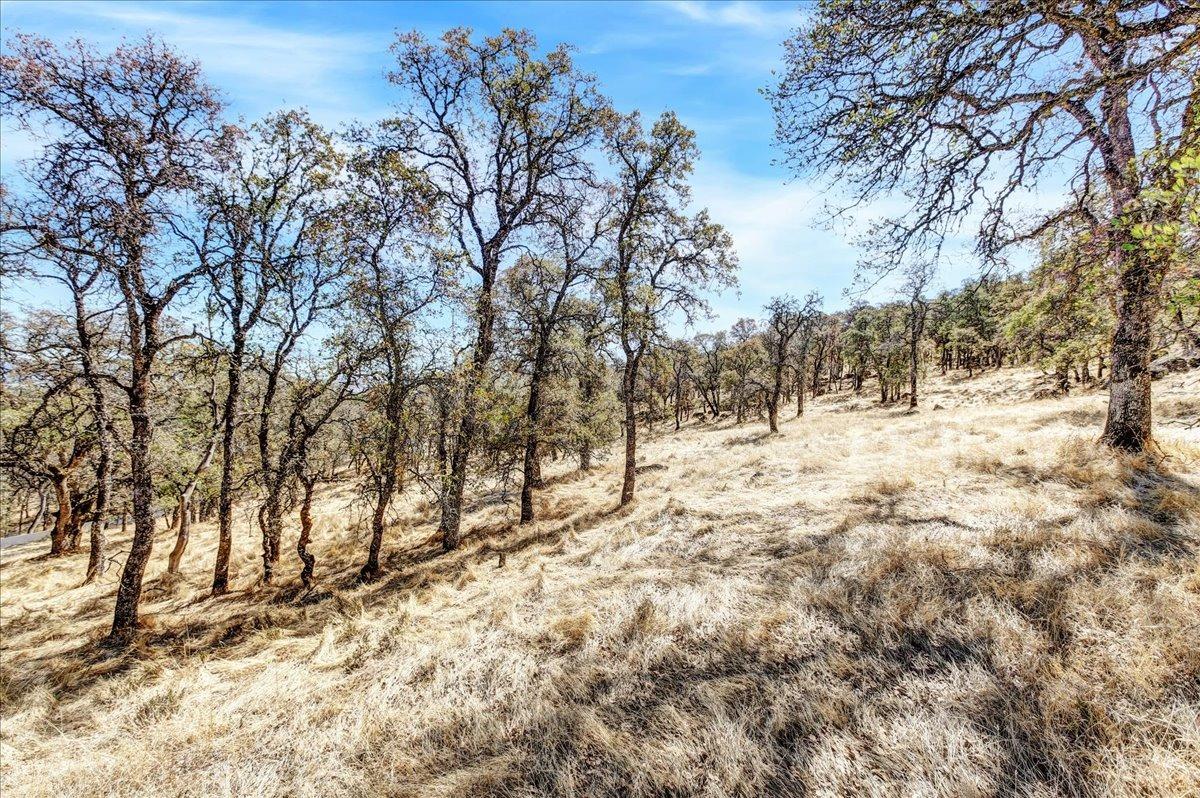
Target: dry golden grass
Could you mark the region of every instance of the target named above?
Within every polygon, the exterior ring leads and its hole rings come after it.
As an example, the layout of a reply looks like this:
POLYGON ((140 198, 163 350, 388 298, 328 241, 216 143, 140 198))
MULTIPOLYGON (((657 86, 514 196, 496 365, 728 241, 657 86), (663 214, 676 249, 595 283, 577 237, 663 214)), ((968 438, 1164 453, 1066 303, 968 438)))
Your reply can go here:
POLYGON ((364 548, 348 493, 327 496, 318 535, 318 591, 256 588, 255 538, 243 526, 236 539, 237 592, 216 601, 205 598, 214 532, 203 524, 196 532, 179 582, 164 584, 167 536, 156 547, 145 609, 152 623, 136 650, 116 657, 95 647, 109 620, 114 583, 78 588, 81 559, 45 561, 39 544, 6 555, 1 567, 0 770, 5 796, 339 795, 444 796, 612 795, 1200 796, 1200 429, 1186 429, 1200 386, 1178 375, 1159 385, 1161 462, 1116 457, 1091 445, 1103 417, 1103 395, 1026 403, 1031 374, 1010 372, 936 383, 919 414, 872 406, 870 393, 823 396, 771 437, 755 426, 702 425, 646 442, 643 462, 666 467, 643 474, 635 507, 615 513, 616 460, 588 475, 562 475, 539 497, 544 520, 528 530, 512 526, 513 509, 497 503, 475 509, 464 549, 442 556, 422 507, 404 506, 388 541, 387 576, 360 588, 350 582, 364 548))

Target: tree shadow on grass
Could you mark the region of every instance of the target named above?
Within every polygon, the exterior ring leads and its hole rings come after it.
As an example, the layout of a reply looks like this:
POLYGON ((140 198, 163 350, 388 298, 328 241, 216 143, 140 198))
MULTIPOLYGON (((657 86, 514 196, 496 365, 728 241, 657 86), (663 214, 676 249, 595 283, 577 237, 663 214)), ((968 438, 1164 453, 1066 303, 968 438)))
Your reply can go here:
POLYGON ((545 522, 524 526, 511 522, 499 522, 475 527, 464 538, 458 549, 445 553, 435 535, 412 546, 391 552, 386 559, 386 569, 381 577, 365 586, 360 592, 364 600, 405 591, 429 589, 438 585, 456 583, 472 565, 495 559, 497 564, 535 548, 557 547, 562 545, 568 535, 584 532, 625 511, 618 507, 607 506, 578 513, 557 524, 545 522))
MULTIPOLYGON (((894 698, 921 684, 939 684, 966 670, 984 675, 976 700, 949 711, 1002 752, 996 766, 978 775, 990 780, 998 795, 1026 795, 1049 789, 1055 794, 1093 795, 1089 753, 1104 742, 1086 729, 1095 707, 1081 702, 1073 714, 1046 707, 1041 686, 1017 680, 994 657, 995 640, 980 628, 956 628, 951 621, 978 598, 1005 600, 1007 591, 995 589, 997 580, 1019 578, 986 568, 964 569, 934 551, 889 552, 886 566, 819 581, 801 610, 816 613, 836 632, 817 645, 762 633, 762 617, 753 616, 669 634, 682 639, 665 648, 652 603, 592 642, 545 653, 546 681, 529 686, 523 706, 543 708, 529 716, 519 708, 493 707, 491 723, 475 726, 473 719, 456 716, 419 732, 438 753, 436 767, 415 775, 413 790, 437 787, 448 795, 479 796, 595 794, 639 796, 733 794, 807 795, 823 790, 844 794, 869 791, 872 784, 906 782, 905 768, 923 778, 947 752, 936 747, 888 748, 888 724, 905 719, 894 698), (851 750, 851 758, 840 762, 836 786, 810 769, 830 741, 851 750), (941 618, 917 612, 896 616, 896 602, 922 593, 940 596, 948 604, 941 618), (504 733, 481 739, 479 729, 504 729, 504 733), (1064 739, 1077 748, 1064 752, 1064 739)), ((796 556, 778 564, 795 581, 814 575, 821 558, 796 556)), ((838 558, 837 537, 817 537, 812 548, 838 558)), ((762 571, 764 586, 779 581, 762 571)), ((959 771, 971 764, 951 763, 959 771)))
MULTIPOLYGON (((1184 567, 1196 551, 1190 527, 1200 496, 1191 482, 1157 470, 1119 471, 1136 522, 1095 541, 1067 537, 1059 519, 980 536, 976 544, 993 556, 970 560, 925 541, 906 546, 862 535, 869 555, 860 569, 841 567, 848 554, 844 534, 865 523, 900 529, 940 525, 971 529, 951 518, 909 511, 902 494, 881 492, 854 499, 863 511, 844 529, 806 536, 797 546, 768 524, 719 512, 711 520, 736 527, 762 559, 746 573, 776 611, 819 617, 822 637, 813 645, 801 635, 763 632, 765 609, 733 618, 703 615, 696 629, 656 629, 654 604, 598 639, 544 652, 545 680, 520 695, 536 711, 519 719, 454 717, 419 730, 417 744, 435 753, 404 788, 417 795, 446 776, 456 778, 447 795, 578 794, 649 795, 864 793, 912 765, 912 751, 890 747, 878 724, 905 721, 894 696, 969 671, 983 683, 971 699, 947 711, 999 751, 998 765, 980 774, 996 795, 1096 795, 1096 764, 1105 754, 1103 708, 1093 694, 1079 693, 1067 662, 1081 644, 1072 625, 1082 594, 1111 573, 1146 565, 1184 567), (1010 614, 1029 625, 1030 663, 1015 674, 997 632, 1010 614), (849 747, 856 758, 843 761, 845 784, 823 784, 812 763, 835 743, 849 747), (1059 570, 1039 571, 1042 557, 1056 549, 1077 549, 1059 570), (971 611, 997 605, 996 628, 972 621, 971 611)), ((6 674, 5 694, 43 684, 60 698, 77 696, 150 658, 176 659, 258 645, 257 632, 316 634, 335 617, 349 615, 376 601, 455 582, 482 561, 563 546, 571 536, 622 512, 605 505, 525 528, 504 521, 475 527, 457 551, 443 555, 435 537, 426 537, 390 551, 383 579, 359 588, 348 583, 358 564, 349 553, 325 559, 320 593, 305 593, 290 585, 250 596, 274 596, 274 605, 246 604, 238 597, 194 606, 226 611, 145 632, 137 650, 105 656, 88 643, 22 663, 19 679, 6 674)), ((659 562, 679 579, 694 571, 696 583, 733 563, 700 559, 659 562)), ((1091 487, 1084 472, 1047 469, 1038 479, 1054 479, 1079 490, 1091 487)), ((392 770, 371 768, 381 793, 397 793, 392 770)), ((1196 675, 1178 672, 1170 677, 1182 684, 1196 675)), ((1101 692, 1099 700, 1137 698, 1101 692)))
POLYGON ((919 515, 901 511, 900 508, 906 497, 901 493, 878 493, 856 497, 850 501, 861 509, 846 516, 834 526, 833 533, 844 533, 864 525, 883 525, 899 528, 920 526, 939 525, 967 531, 979 531, 974 527, 945 514, 919 515))
POLYGON ((249 656, 280 636, 316 635, 333 620, 354 616, 378 601, 459 581, 472 566, 491 558, 510 557, 535 549, 562 545, 569 534, 582 532, 625 510, 610 505, 566 514, 565 505, 542 501, 539 506, 548 520, 524 527, 506 522, 478 525, 467 533, 457 551, 443 552, 436 536, 431 535, 386 551, 382 576, 364 585, 357 580, 361 552, 358 547, 340 546, 318 562, 319 578, 312 589, 305 589, 296 579, 284 576, 276 586, 259 585, 213 597, 198 583, 190 595, 181 595, 184 582, 154 592, 160 580, 149 581, 143 612, 143 626, 131 646, 121 651, 103 646, 113 599, 110 591, 90 598, 73 610, 70 619, 51 618, 42 613, 6 622, 6 636, 23 635, 22 649, 43 650, 34 655, 6 656, 0 680, 3 701, 41 686, 61 700, 80 696, 142 662, 181 662, 219 652, 228 657, 249 656), (81 643, 62 639, 62 622, 95 624, 81 643))
POLYGON ((726 441, 726 445, 731 446, 741 446, 752 445, 759 446, 767 442, 773 438, 779 437, 779 433, 770 432, 770 429, 741 436, 730 438, 726 441))

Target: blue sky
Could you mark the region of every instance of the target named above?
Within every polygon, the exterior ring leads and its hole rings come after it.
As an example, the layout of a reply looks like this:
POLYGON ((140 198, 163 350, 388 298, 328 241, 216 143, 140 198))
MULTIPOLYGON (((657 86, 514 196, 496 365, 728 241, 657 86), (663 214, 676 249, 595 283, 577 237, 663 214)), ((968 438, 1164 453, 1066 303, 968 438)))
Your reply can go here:
MULTIPOLYGON (((383 75, 389 64, 388 48, 396 30, 418 29, 432 36, 459 24, 490 33, 504 26, 530 28, 544 46, 566 41, 576 47, 578 64, 595 74, 618 108, 652 116, 671 108, 697 133, 701 156, 694 180, 694 200, 732 231, 741 261, 740 291, 713 298, 717 319, 703 326, 728 325, 741 316, 756 315, 772 294, 822 291, 828 310, 846 305, 840 293, 849 284, 857 253, 851 243, 854 227, 827 230, 816 224, 823 206, 823 185, 792 180, 774 163, 773 117, 761 93, 779 62, 782 41, 805 13, 799 4, 742 2, 580 3, 196 2, 140 3, 3 2, 0 7, 5 37, 18 30, 60 40, 78 35, 103 47, 152 30, 181 51, 199 60, 235 115, 251 120, 279 107, 306 106, 318 121, 331 125, 386 116, 394 96, 383 75)), ((31 143, 6 129, 2 168, 30 152, 31 143)), ((974 263, 965 256, 943 271, 943 283, 953 286, 974 271, 974 263)))

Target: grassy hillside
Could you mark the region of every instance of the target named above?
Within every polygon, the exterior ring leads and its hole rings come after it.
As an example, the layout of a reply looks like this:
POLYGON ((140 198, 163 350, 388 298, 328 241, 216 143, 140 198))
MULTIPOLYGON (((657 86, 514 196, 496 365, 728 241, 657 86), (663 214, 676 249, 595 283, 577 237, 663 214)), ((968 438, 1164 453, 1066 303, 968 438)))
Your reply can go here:
POLYGON ((246 526, 237 534, 235 592, 216 601, 206 598, 215 532, 197 528, 179 582, 163 583, 169 535, 156 546, 146 605, 152 624, 133 653, 115 656, 94 647, 108 626, 115 580, 79 589, 83 560, 43 560, 41 543, 5 553, 2 566, 2 775, 4 796, 147 795, 635 796, 830 795, 1200 795, 1200 427, 1200 381, 1194 373, 1156 382, 1161 461, 1122 459, 1095 448, 1106 397, 1096 393, 1031 403, 1032 373, 1009 372, 934 383, 919 413, 876 407, 871 393, 823 396, 771 437, 763 424, 695 426, 648 441, 636 506, 616 514, 617 458, 588 474, 561 473, 540 496, 543 520, 532 528, 513 527, 514 507, 480 501, 465 525, 474 531, 461 551, 442 556, 432 539, 433 521, 419 505, 402 507, 388 543, 387 577, 363 588, 350 582, 366 546, 350 524, 360 511, 348 492, 327 495, 316 537, 320 588, 307 596, 290 583, 270 592, 256 587, 256 539, 246 526))

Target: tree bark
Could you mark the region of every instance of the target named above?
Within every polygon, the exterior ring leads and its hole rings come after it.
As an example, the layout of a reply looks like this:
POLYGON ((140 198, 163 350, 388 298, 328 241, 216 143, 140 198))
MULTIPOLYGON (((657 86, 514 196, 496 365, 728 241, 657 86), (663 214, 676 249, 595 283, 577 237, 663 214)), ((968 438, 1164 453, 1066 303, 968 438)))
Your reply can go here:
POLYGON ((54 491, 57 505, 57 511, 55 515, 55 523, 51 533, 51 542, 50 557, 57 557, 66 553, 67 547, 67 538, 71 523, 72 509, 71 494, 67 481, 66 475, 59 472, 54 472, 51 477, 52 487, 54 491))
POLYGON ((104 441, 101 450, 101 463, 97 468, 97 476, 98 480, 93 518, 89 541, 89 555, 84 584, 90 583, 104 574, 107 566, 105 551, 107 547, 106 526, 107 503, 109 486, 109 453, 105 452, 106 446, 111 452, 111 441, 104 441))
POLYGON ((783 393, 784 381, 782 361, 777 361, 774 370, 774 382, 766 397, 767 403, 769 430, 773 433, 778 433, 778 411, 783 393))
POLYGON ((796 391, 797 395, 797 409, 796 418, 803 416, 806 385, 805 375, 806 365, 806 355, 802 353, 799 361, 796 391))
POLYGON ((39 490, 38 494, 39 498, 39 504, 37 512, 29 523, 28 528, 24 531, 31 532, 40 531, 40 527, 46 511, 47 505, 47 498, 44 488, 39 490))
POLYGON ((125 644, 131 640, 136 629, 145 568, 152 550, 154 531, 153 505, 154 495, 150 462, 150 451, 153 428, 149 408, 150 378, 148 364, 140 346, 133 346, 134 376, 129 393, 130 397, 129 408, 131 424, 130 466, 134 529, 130 552, 126 560, 117 592, 113 622, 110 638, 114 643, 125 644))
POLYGON ((1153 346, 1153 321, 1161 272, 1155 265, 1137 262, 1126 253, 1120 257, 1125 263, 1119 277, 1120 292, 1117 323, 1110 355, 1110 393, 1106 422, 1101 440, 1113 448, 1135 453, 1143 451, 1150 444, 1152 429, 1151 379, 1149 368, 1153 346))
POLYGON ((461 517, 469 457, 477 432, 479 395, 483 388, 494 347, 494 331, 493 282, 499 263, 493 253, 485 252, 483 260, 483 278, 477 303, 478 332, 471 365, 464 390, 464 402, 463 413, 451 460, 450 476, 442 500, 440 533, 443 551, 452 551, 461 544, 461 517))
POLYGON ((918 404, 919 341, 924 329, 925 309, 919 298, 910 304, 910 316, 911 320, 910 329, 910 353, 909 374, 910 388, 909 409, 916 409, 918 404))
POLYGON ((315 556, 308 551, 313 525, 311 508, 314 490, 315 480, 310 477, 300 476, 304 491, 299 515, 300 519, 300 534, 297 543, 297 553, 302 563, 301 578, 302 584, 306 589, 312 587, 315 564, 315 556))
POLYGON ((360 570, 359 579, 365 581, 377 578, 381 571, 380 557, 385 526, 387 510, 395 490, 398 455, 395 445, 390 440, 385 446, 385 454, 382 463, 378 494, 372 517, 372 534, 367 561, 360 570))
POLYGON ((169 557, 168 573, 173 574, 177 573, 189 539, 190 523, 195 520, 196 509, 193 497, 202 475, 207 469, 214 458, 218 441, 216 433, 222 429, 222 420, 217 420, 217 424, 211 432, 207 449, 181 494, 176 510, 179 525, 175 545, 169 557))
POLYGON ((274 568, 280 558, 280 544, 282 529, 283 500, 282 495, 282 476, 272 479, 272 483, 268 488, 267 498, 260 510, 259 518, 263 547, 263 570, 262 581, 264 585, 271 585, 273 581, 274 568))
POLYGON ((400 452, 405 396, 405 388, 400 382, 402 365, 398 356, 392 364, 392 379, 388 386, 384 410, 386 425, 384 445, 377 485, 376 503, 372 516, 372 532, 367 561, 359 571, 360 582, 376 579, 381 571, 380 560, 387 510, 395 493, 400 465, 400 452))
POLYGON ((544 334, 540 338, 532 367, 527 405, 526 420, 528 427, 526 432, 523 468, 523 478, 520 501, 520 524, 527 524, 534 520, 533 491, 541 482, 539 455, 539 437, 541 410, 541 385, 546 363, 549 357, 548 336, 544 334))
POLYGON ((918 343, 915 335, 910 345, 909 379, 910 385, 909 409, 915 409, 918 405, 918 343))
POLYGON ((620 506, 626 506, 633 500, 636 483, 636 454, 637 438, 635 404, 635 388, 639 356, 627 356, 623 375, 622 386, 625 414, 625 458, 620 506))
POLYGON ((80 496, 74 489, 69 491, 71 511, 67 532, 66 551, 70 553, 78 552, 81 547, 82 530, 85 519, 90 513, 93 505, 93 497, 80 496))
MULTIPOLYGON (((1153 346, 1152 330, 1165 264, 1137 245, 1127 224, 1119 220, 1136 206, 1138 187, 1136 173, 1136 147, 1129 113, 1130 101, 1127 89, 1109 86, 1101 93, 1100 108, 1108 135, 1098 147, 1105 165, 1104 174, 1109 189, 1113 220, 1109 244, 1110 255, 1118 280, 1117 321, 1111 354, 1109 406, 1101 441, 1117 449, 1135 453, 1143 451, 1151 442, 1152 424, 1151 390, 1149 368, 1153 346)), ((1118 72, 1123 66, 1125 48, 1121 46, 1106 47, 1099 38, 1083 37, 1084 52, 1101 72, 1118 72)), ((1185 108, 1181 144, 1196 141, 1197 111, 1196 100, 1192 99, 1185 108)))
POLYGON ((240 391, 242 364, 244 353, 244 336, 239 333, 236 319, 234 325, 233 345, 230 353, 227 374, 228 385, 224 404, 221 441, 222 463, 218 501, 218 542, 211 594, 215 596, 227 593, 229 581, 229 564, 232 543, 234 442, 236 429, 236 414, 240 391))
POLYGON ((188 511, 189 497, 185 495, 180 497, 177 507, 178 526, 175 544, 169 556, 167 573, 173 575, 178 573, 181 561, 187 545, 189 536, 191 519, 188 511))
POLYGON ((109 493, 111 488, 111 467, 113 448, 111 433, 111 421, 106 397, 93 361, 93 335, 87 326, 87 314, 82 290, 75 290, 74 295, 77 335, 79 339, 82 370, 85 380, 92 395, 92 410, 97 435, 98 453, 95 476, 96 482, 89 546, 89 558, 85 574, 84 585, 90 583, 103 574, 106 568, 105 549, 107 544, 105 532, 109 493))

